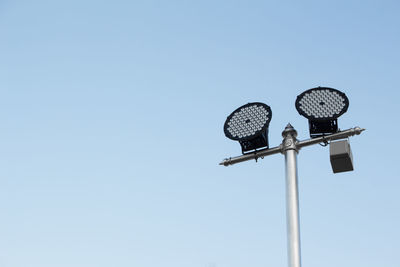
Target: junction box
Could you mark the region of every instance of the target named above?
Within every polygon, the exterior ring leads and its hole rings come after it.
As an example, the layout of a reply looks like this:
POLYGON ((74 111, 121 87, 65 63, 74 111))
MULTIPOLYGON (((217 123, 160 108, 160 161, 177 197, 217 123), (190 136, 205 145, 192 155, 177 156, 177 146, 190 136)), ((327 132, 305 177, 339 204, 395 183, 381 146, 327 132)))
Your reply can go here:
POLYGON ((350 145, 348 140, 342 140, 340 141, 331 142, 330 145, 330 158, 332 169, 334 173, 338 173, 342 172, 353 171, 353 159, 351 150, 350 145))

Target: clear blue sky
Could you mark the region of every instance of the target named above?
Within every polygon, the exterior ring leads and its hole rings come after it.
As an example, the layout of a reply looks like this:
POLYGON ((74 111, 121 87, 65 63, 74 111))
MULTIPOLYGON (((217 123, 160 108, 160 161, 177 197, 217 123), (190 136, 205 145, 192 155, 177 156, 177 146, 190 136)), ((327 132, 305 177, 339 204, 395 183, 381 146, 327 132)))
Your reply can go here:
POLYGON ((0 1, 0 267, 108 267, 112 266, 159 267, 242 267, 287 266, 284 170, 283 156, 277 155, 256 162, 248 162, 227 168, 217 165, 223 157, 240 155, 240 145, 224 137, 222 128, 226 117, 239 106, 252 101, 264 102, 272 107, 273 117, 270 126, 270 143, 273 147, 281 142, 281 130, 290 121, 299 132, 299 139, 308 138, 307 120, 297 114, 294 104, 297 95, 305 90, 319 85, 333 87, 343 91, 350 98, 350 107, 339 121, 339 127, 345 129, 358 125, 368 130, 351 141, 356 171, 334 175, 331 170, 328 149, 318 146, 304 148, 299 155, 299 171, 303 267, 399 266, 400 218, 399 141, 400 16, 400 4, 396 1, 107 1, 0 1))

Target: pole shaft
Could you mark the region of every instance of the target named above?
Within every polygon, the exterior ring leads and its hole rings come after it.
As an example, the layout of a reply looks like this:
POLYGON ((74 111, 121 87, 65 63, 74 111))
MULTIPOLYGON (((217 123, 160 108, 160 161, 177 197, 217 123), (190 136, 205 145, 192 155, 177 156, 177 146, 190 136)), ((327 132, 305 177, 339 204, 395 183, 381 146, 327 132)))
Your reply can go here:
POLYGON ((297 175, 297 153, 300 148, 320 143, 326 143, 329 141, 341 139, 360 134, 365 130, 359 127, 352 128, 344 131, 321 137, 302 141, 296 140, 297 132, 289 123, 283 132, 282 131, 283 140, 281 145, 273 148, 260 150, 255 152, 232 158, 225 159, 220 165, 229 166, 237 163, 254 159, 279 153, 283 153, 285 156, 286 182, 286 203, 287 225, 288 267, 301 267, 300 231, 299 214, 298 178, 297 175))
POLYGON ((288 258, 288 267, 301 267, 300 235, 299 216, 299 206, 298 189, 297 166, 297 154, 296 150, 291 149, 285 151, 286 179, 286 198, 287 228, 287 236, 288 258))

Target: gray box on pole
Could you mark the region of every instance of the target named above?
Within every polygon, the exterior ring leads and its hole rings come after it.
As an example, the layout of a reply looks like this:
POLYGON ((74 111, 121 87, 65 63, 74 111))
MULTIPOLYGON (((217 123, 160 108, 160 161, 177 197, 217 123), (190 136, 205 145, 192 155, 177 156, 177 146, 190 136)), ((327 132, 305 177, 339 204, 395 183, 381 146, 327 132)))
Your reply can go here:
POLYGON ((330 145, 330 159, 333 172, 336 173, 342 172, 353 171, 353 161, 351 149, 348 140, 340 140, 342 141, 331 142, 330 145))

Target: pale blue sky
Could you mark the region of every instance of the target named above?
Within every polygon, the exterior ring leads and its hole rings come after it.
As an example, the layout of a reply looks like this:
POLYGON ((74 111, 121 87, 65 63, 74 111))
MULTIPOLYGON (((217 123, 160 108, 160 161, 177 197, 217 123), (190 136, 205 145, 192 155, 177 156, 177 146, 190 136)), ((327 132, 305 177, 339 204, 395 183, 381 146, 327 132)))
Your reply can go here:
POLYGON ((319 85, 333 87, 345 92, 350 101, 349 111, 340 118, 338 127, 345 129, 358 125, 368 130, 351 141, 356 171, 334 175, 331 170, 327 148, 316 146, 300 150, 299 171, 303 267, 369 266, 398 267, 400 231, 398 156, 399 115, 400 6, 396 1, 124 1, 0 1, 0 267, 104 267, 117 266, 154 267, 238 267, 287 266, 284 171, 284 156, 276 155, 256 162, 249 162, 226 168, 217 165, 223 157, 240 155, 240 145, 224 137, 222 128, 226 117, 239 106, 252 101, 261 101, 271 106, 273 114, 269 135, 271 147, 280 144, 283 127, 290 121, 299 132, 299 139, 308 138, 307 120, 299 115, 294 106, 296 96, 305 90, 319 85))

